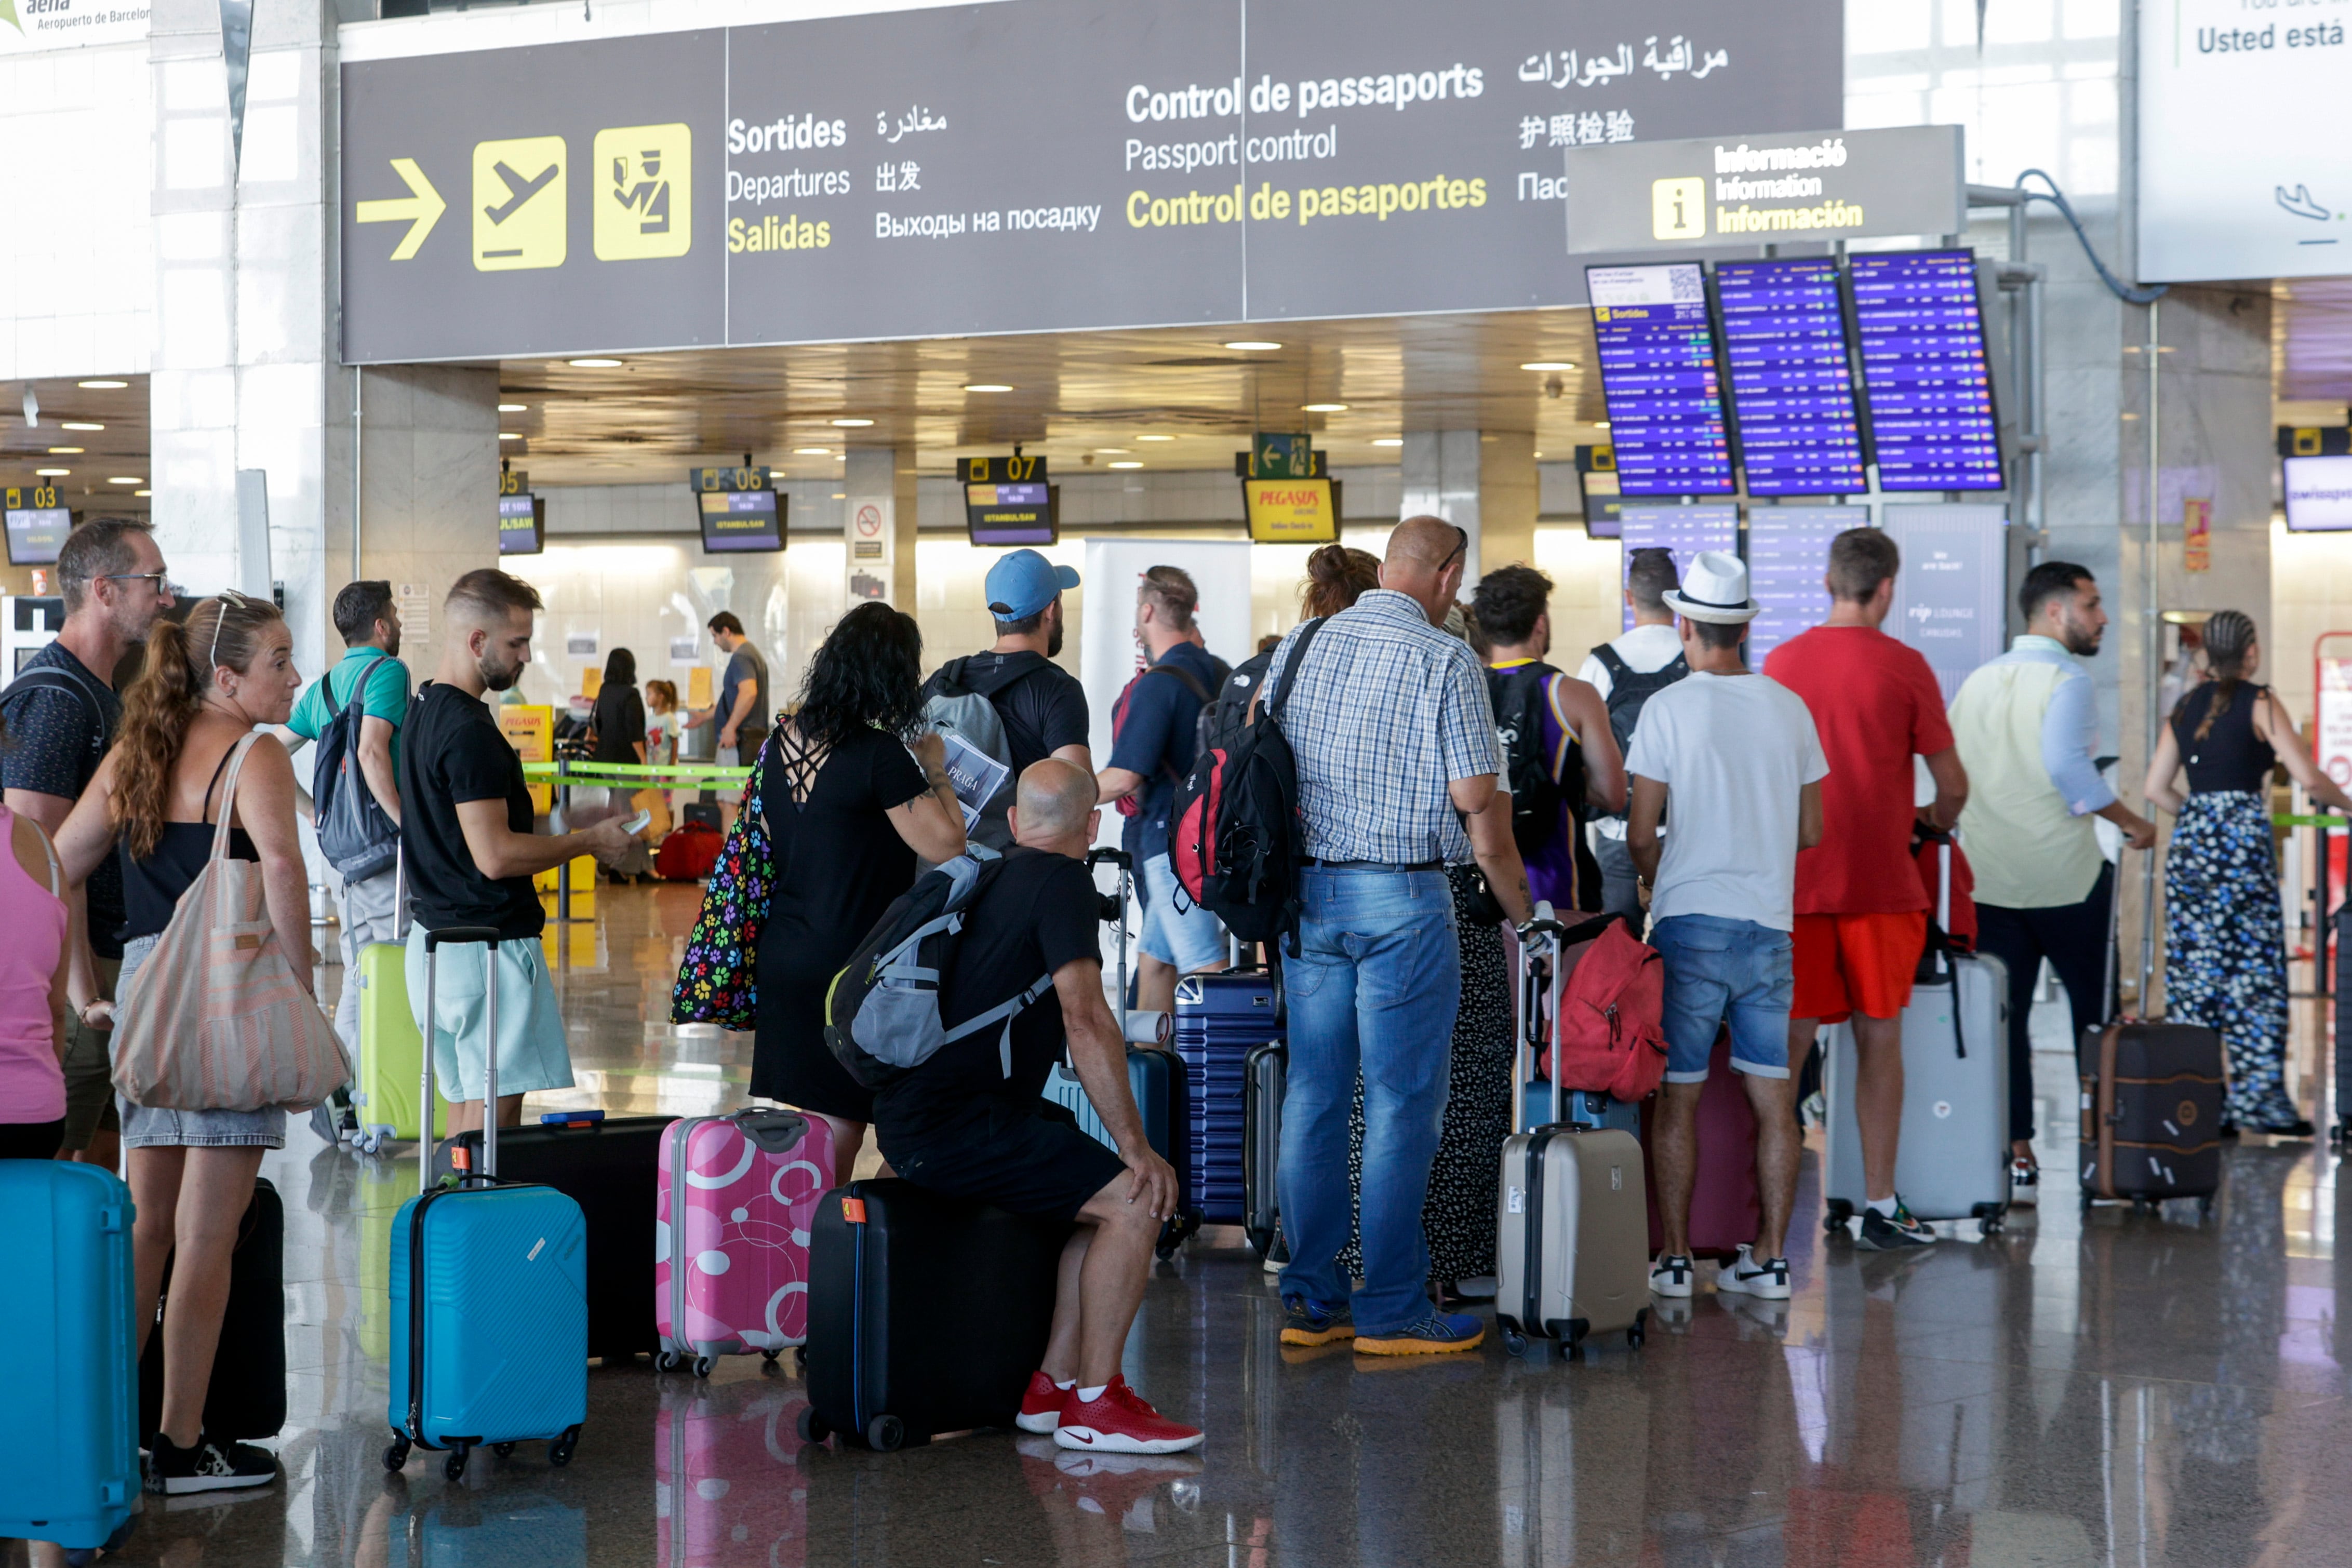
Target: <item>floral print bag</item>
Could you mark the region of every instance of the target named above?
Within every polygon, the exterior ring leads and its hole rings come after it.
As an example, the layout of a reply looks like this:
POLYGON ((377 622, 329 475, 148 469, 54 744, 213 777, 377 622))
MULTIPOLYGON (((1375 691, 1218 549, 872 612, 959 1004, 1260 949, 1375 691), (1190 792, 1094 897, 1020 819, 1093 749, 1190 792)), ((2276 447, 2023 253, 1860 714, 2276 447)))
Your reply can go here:
POLYGON ((702 908, 689 936, 673 992, 672 1023, 712 1023, 734 1031, 752 1030, 757 1014, 756 967, 759 938, 769 907, 776 870, 762 803, 762 778, 774 740, 772 733, 752 766, 740 810, 710 873, 702 908))

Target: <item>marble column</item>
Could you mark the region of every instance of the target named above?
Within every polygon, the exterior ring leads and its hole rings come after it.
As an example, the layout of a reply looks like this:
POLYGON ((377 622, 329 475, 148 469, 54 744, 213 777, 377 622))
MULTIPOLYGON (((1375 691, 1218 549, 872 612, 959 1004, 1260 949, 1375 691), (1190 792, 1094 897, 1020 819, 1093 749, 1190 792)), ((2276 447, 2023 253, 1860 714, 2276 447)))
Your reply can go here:
POLYGON ((1400 518, 1426 514, 1437 516, 1465 529, 1471 537, 1470 561, 1465 576, 1465 597, 1482 573, 1511 563, 1532 561, 1539 496, 1532 432, 1451 431, 1405 433, 1401 455, 1402 493, 1400 518))
POLYGON ((845 608, 878 595, 856 591, 858 578, 887 585, 878 597, 912 614, 916 604, 917 479, 913 447, 851 447, 845 449, 844 465, 844 534, 848 559, 845 578, 845 608))

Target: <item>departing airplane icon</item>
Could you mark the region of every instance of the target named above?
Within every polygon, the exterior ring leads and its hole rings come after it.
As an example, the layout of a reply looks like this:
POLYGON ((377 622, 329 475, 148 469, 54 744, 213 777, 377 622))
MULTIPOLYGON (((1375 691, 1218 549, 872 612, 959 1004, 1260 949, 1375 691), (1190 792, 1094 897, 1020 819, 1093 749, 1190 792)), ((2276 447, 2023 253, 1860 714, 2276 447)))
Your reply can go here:
POLYGON ((561 162, 551 163, 538 175, 526 180, 502 161, 494 164, 493 171, 509 186, 509 199, 502 204, 484 207, 484 212, 493 225, 503 224, 507 218, 553 179, 561 168, 561 162))

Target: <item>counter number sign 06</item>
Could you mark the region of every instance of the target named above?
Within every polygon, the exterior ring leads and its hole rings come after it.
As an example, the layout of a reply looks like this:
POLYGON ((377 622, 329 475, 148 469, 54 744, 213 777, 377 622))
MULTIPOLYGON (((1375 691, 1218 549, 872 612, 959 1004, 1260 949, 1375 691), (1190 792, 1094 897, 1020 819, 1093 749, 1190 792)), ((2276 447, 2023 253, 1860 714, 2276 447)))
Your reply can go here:
POLYGON ((60 505, 58 489, 53 485, 24 487, 7 487, 0 496, 6 510, 41 510, 57 508, 60 505))

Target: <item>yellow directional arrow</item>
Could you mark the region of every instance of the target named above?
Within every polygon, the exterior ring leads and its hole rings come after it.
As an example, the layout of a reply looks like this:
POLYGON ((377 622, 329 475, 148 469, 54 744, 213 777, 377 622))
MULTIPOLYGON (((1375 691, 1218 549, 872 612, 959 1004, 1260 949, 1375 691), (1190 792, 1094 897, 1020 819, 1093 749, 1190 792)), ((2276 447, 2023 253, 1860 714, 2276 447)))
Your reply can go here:
POLYGON ((412 226, 390 256, 392 261, 413 259, 446 208, 446 204, 412 158, 390 159, 391 166, 413 193, 412 197, 362 201, 357 204, 356 215, 359 224, 412 220, 412 226))

